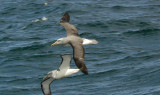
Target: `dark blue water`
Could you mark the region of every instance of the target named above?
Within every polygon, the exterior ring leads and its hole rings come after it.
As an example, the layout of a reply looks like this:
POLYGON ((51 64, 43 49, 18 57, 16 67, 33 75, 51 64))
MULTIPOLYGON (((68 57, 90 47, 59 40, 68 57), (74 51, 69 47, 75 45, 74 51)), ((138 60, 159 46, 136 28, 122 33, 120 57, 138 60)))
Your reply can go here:
MULTIPOLYGON (((61 62, 60 54, 68 53, 72 53, 72 49, 68 47, 57 46, 53 47, 49 46, 58 38, 66 36, 66 33, 64 29, 59 23, 61 17, 67 10, 71 17, 71 23, 75 25, 78 29, 81 37, 98 40, 100 44, 85 46, 85 63, 89 71, 89 75, 84 75, 80 72, 69 77, 54 81, 51 86, 52 94, 57 95, 160 95, 160 0, 85 0, 48 0, 1 0, 0 9, 0 95, 43 95, 42 93, 40 84, 44 76, 50 71, 58 68, 61 62), (45 16, 48 20, 42 20, 45 16), (48 5, 43 4, 47 1, 48 5)), ((76 68, 73 59, 72 61, 71 67, 76 68)))

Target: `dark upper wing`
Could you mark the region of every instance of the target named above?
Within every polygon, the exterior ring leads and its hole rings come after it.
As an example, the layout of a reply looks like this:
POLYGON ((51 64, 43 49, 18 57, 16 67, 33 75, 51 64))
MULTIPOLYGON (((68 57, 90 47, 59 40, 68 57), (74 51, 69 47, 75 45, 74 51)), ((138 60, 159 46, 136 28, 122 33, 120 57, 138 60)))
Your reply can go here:
POLYGON ((44 95, 51 95, 50 86, 50 85, 54 79, 52 78, 48 78, 48 79, 41 82, 41 88, 44 95))
POLYGON ((63 16, 60 21, 60 23, 69 22, 70 21, 70 17, 68 13, 66 12, 63 16))
POLYGON ((70 17, 68 13, 66 12, 61 19, 60 22, 61 25, 65 27, 63 28, 65 28, 67 32, 67 36, 73 35, 78 36, 79 36, 78 33, 78 32, 77 28, 73 25, 69 23, 70 19, 70 17))
POLYGON ((73 49, 73 57, 76 65, 84 74, 88 74, 88 72, 87 68, 84 63, 84 53, 85 53, 84 49, 82 45, 83 44, 75 41, 70 43, 72 44, 71 45, 73 49))

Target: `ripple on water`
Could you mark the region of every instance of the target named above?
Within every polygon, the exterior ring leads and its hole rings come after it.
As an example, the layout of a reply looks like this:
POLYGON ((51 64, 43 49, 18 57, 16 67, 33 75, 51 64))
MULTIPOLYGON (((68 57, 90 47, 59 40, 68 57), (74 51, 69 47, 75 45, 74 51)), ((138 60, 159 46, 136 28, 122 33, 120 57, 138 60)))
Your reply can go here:
MULTIPOLYGON (((1 32, 0 39, 0 95, 43 95, 40 84, 44 76, 50 71, 54 69, 57 69, 61 61, 59 55, 63 53, 72 53, 72 49, 69 47, 64 47, 60 46, 50 47, 50 44, 54 42, 57 39, 66 35, 64 28, 59 25, 59 21, 64 12, 69 12, 71 16, 71 23, 75 25, 78 28, 80 36, 89 39, 95 39, 100 42, 96 45, 92 45, 84 46, 86 54, 85 55, 85 63, 88 68, 89 75, 84 75, 80 72, 72 76, 58 80, 53 81, 51 85, 51 90, 53 94, 61 95, 65 94, 69 95, 76 94, 92 95, 94 94, 105 95, 106 93, 110 95, 129 95, 135 94, 140 95, 144 94, 159 95, 160 91, 159 82, 160 67, 159 30, 159 9, 158 0, 138 0, 136 1, 116 0, 111 1, 107 0, 99 0, 95 1, 87 0, 78 1, 70 0, 69 1, 53 0, 48 1, 46 6, 41 0, 25 0, 21 1, 15 0, 2 0, 0 8, 0 25, 1 23, 0 32, 1 32), (49 19, 45 21, 31 22, 34 20, 43 18, 43 16, 49 19)), ((73 59, 72 61, 71 67, 76 68, 73 59)))

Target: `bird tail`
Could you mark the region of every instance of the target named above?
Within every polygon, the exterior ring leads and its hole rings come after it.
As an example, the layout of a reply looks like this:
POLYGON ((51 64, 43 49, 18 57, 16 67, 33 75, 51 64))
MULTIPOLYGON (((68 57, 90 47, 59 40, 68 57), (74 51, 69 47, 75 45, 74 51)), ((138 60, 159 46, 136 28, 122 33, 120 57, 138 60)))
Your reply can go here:
POLYGON ((93 39, 92 42, 92 44, 98 44, 98 41, 93 39))
POLYGON ((83 40, 83 45, 87 45, 94 44, 98 44, 98 41, 94 39, 90 39, 82 38, 83 40))

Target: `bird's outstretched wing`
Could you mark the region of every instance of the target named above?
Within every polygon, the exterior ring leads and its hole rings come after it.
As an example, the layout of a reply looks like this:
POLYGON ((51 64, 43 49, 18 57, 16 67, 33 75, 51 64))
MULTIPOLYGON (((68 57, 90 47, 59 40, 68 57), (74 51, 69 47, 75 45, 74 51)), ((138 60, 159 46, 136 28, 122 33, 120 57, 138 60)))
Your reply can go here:
POLYGON ((78 33, 78 32, 77 28, 73 25, 69 23, 70 19, 70 17, 68 13, 66 12, 61 19, 60 22, 61 25, 65 27, 63 28, 65 28, 67 32, 67 36, 68 40, 70 40, 69 44, 72 46, 73 50, 73 57, 76 65, 84 74, 88 74, 88 72, 87 68, 84 63, 84 49, 82 45, 83 41, 80 37, 78 33))
POLYGON ((44 95, 51 95, 50 85, 54 79, 53 78, 49 78, 41 82, 41 88, 44 95))
POLYGON ((70 54, 63 54, 65 55, 61 55, 62 60, 61 64, 59 68, 59 70, 68 70, 70 67, 71 59, 72 55, 70 54))
POLYGON ((68 22, 69 24, 70 18, 70 17, 68 13, 66 12, 63 16, 60 21, 60 23, 63 23, 68 22))
POLYGON ((79 36, 78 33, 78 32, 77 28, 73 25, 69 23, 70 19, 70 17, 68 13, 66 12, 61 19, 60 22, 61 25, 65 27, 63 28, 65 28, 67 32, 67 36, 74 35, 75 36, 79 36))
POLYGON ((84 63, 84 53, 85 53, 84 49, 82 45, 82 43, 72 42, 71 45, 73 49, 73 57, 76 65, 84 74, 88 74, 88 71, 86 65, 84 63))

